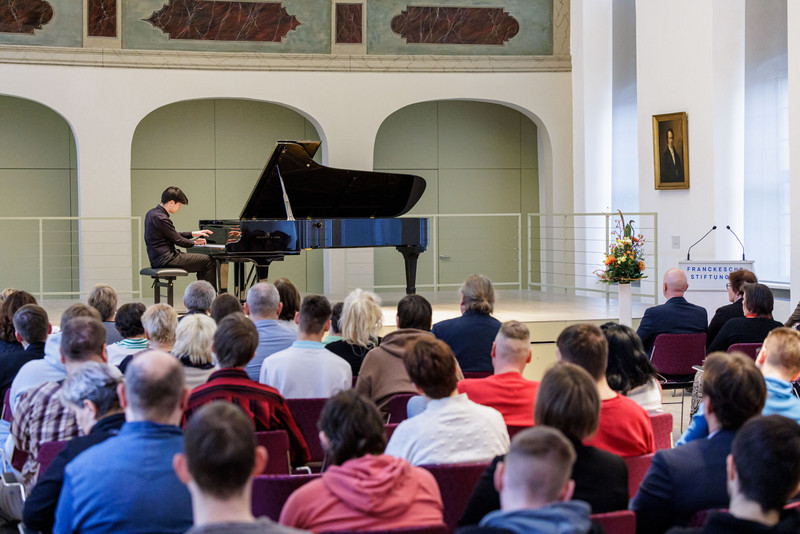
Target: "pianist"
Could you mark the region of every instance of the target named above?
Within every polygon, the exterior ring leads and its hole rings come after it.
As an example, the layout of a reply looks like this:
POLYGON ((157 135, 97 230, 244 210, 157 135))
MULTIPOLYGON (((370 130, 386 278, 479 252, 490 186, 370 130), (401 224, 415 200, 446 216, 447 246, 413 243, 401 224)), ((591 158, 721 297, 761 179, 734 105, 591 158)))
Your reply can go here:
POLYGON ((197 273, 198 280, 204 280, 210 283, 216 290, 216 265, 211 256, 203 254, 187 253, 176 250, 175 246, 186 247, 206 244, 205 236, 211 234, 211 230, 201 230, 190 232, 177 232, 170 218, 170 214, 177 213, 183 204, 188 204, 188 199, 181 189, 174 186, 170 186, 162 192, 161 203, 146 213, 144 228, 144 236, 150 263, 153 268, 174 267, 197 273))

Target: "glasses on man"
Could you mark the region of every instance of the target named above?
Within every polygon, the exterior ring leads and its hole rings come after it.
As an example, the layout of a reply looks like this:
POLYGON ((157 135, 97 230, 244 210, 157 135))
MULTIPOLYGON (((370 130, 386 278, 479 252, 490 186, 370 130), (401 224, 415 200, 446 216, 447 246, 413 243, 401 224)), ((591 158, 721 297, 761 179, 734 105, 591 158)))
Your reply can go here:
POLYGON ((730 283, 726 283, 726 289, 730 289, 730 283))

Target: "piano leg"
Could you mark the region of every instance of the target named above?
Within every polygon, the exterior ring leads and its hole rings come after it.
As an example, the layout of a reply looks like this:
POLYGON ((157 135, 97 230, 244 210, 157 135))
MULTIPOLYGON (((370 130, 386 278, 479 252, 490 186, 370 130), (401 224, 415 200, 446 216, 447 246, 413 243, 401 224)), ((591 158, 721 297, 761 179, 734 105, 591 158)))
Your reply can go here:
POLYGON ((217 263, 217 279, 218 283, 217 287, 219 288, 218 293, 220 294, 228 292, 228 284, 229 262, 219 261, 217 263))
POLYGON ((416 294, 416 289, 415 285, 416 275, 417 261, 420 254, 425 251, 425 247, 420 245, 412 245, 408 246, 397 246, 396 248, 403 256, 405 264, 406 282, 406 294, 416 294))

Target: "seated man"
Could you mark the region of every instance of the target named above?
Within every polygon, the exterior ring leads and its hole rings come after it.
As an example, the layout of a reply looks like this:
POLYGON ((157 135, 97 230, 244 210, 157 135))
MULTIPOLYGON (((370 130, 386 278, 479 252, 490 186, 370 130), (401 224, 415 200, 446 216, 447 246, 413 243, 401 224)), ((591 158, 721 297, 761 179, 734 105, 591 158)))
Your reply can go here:
POLYGON ((737 431, 750 418, 760 413, 766 399, 766 388, 763 377, 751 359, 743 354, 735 352, 731 354, 713 353, 707 357, 704 367, 703 398, 710 434, 708 439, 699 439, 672 449, 658 451, 631 505, 637 516, 637 533, 663 533, 672 525, 686 525, 695 512, 712 508, 722 508, 728 505, 725 462, 737 431))
POLYGON ((244 306, 244 313, 249 316, 256 326, 259 336, 259 341, 255 356, 247 365, 246 370, 249 377, 255 381, 259 381, 262 364, 265 358, 275 353, 289 348, 297 339, 297 332, 283 326, 278 318, 283 306, 277 289, 273 284, 266 282, 259 282, 251 287, 247 293, 247 301, 244 306))
POLYGON ((296 341, 287 349, 273 354, 263 361, 259 381, 275 388, 286 398, 326 398, 341 390, 352 388, 352 371, 349 364, 344 360, 326 349, 322 343, 322 338, 330 326, 331 307, 329 301, 324 296, 310 295, 303 299, 296 321, 299 327, 296 341))
POLYGON ((707 313, 705 308, 689 303, 683 296, 689 286, 684 272, 677 268, 671 268, 664 274, 663 285, 663 293, 667 300, 664 304, 651 307, 646 309, 637 332, 643 343, 648 355, 652 352, 653 345, 657 336, 663 333, 704 333, 707 329, 707 313))
POLYGON ((46 339, 51 330, 46 311, 38 305, 32 304, 27 304, 18 309, 13 316, 13 321, 16 339, 21 343, 21 347, 4 353, 0 359, 0 398, 4 398, 6 390, 10 387, 19 371, 26 363, 43 358, 46 339))
POLYGON ((258 342, 258 334, 252 322, 241 313, 235 313, 227 316, 221 320, 214 335, 212 349, 218 360, 219 370, 213 372, 206 383, 196 387, 191 393, 184 416, 184 423, 192 418, 198 409, 211 401, 220 400, 231 402, 240 406, 254 423, 256 431, 264 431, 282 429, 287 431, 290 441, 293 463, 297 465, 303 465, 309 460, 310 454, 304 439, 284 399, 276 389, 250 380, 245 371, 245 367, 255 353, 258 342))
POLYGON ((647 412, 634 401, 614 391, 608 384, 606 376, 608 357, 608 341, 599 327, 588 324, 578 324, 565 328, 557 338, 557 355, 559 360, 575 364, 585 369, 596 382, 601 401, 599 427, 594 437, 584 443, 624 457, 637 456, 650 453, 655 451, 655 442, 651 423, 647 412))
POLYGON ((796 509, 784 510, 785 503, 796 494, 800 479, 800 426, 790 419, 777 415, 753 418, 743 425, 734 439, 731 452, 726 461, 727 475, 727 485, 730 501, 727 512, 710 513, 702 528, 675 528, 668 531, 675 534, 688 533, 791 533, 800 532, 800 514, 796 509))
POLYGON ((212 304, 216 296, 216 292, 213 286, 208 282, 201 280, 197 280, 187 285, 184 294, 183 302, 186 309, 186 315, 194 314, 198 313, 202 314, 209 315, 212 304))
POLYGON ((424 412, 400 423, 392 435, 386 450, 386 454, 406 459, 413 465, 491 461, 496 456, 507 452, 509 443, 508 432, 502 416, 496 409, 474 403, 457 390, 457 363, 455 357, 447 344, 440 340, 424 338, 409 344, 404 360, 406 369, 411 380, 420 393, 428 400, 428 405, 424 412))
POLYGON ((503 415, 506 425, 530 426, 534 424, 533 413, 535 409, 535 401, 539 384, 538 382, 525 379, 522 375, 525 365, 531 361, 530 334, 527 327, 517 321, 510 321, 502 324, 493 344, 491 353, 494 375, 483 379, 466 379, 458 382, 458 392, 467 394, 468 398, 474 402, 494 408, 503 415))
POLYGON ((122 305, 117 312, 115 319, 115 326, 123 339, 116 343, 107 346, 108 361, 112 365, 119 366, 126 356, 146 350, 148 346, 147 340, 142 322, 142 317, 147 308, 143 303, 136 302, 122 305))
POLYGON ((278 525, 266 517, 255 518, 251 512, 251 494, 253 477, 262 473, 267 460, 266 448, 257 445, 252 422, 240 408, 230 403, 216 401, 202 407, 187 425, 184 434, 184 453, 177 454, 173 460, 173 467, 179 479, 186 485, 192 497, 194 526, 186 534, 239 533, 251 533, 266 532, 277 534, 290 534, 303 532, 278 525))
POLYGON ((120 403, 125 411, 126 421, 117 435, 90 448, 67 465, 62 489, 57 507, 54 532, 141 532, 184 533, 192 524, 192 507, 189 492, 172 470, 173 457, 183 451, 183 436, 179 424, 189 393, 184 383, 182 366, 175 357, 160 351, 148 351, 132 361, 118 390, 120 403))
POLYGON ((107 332, 106 344, 110 345, 123 339, 115 326, 115 315, 117 311, 117 304, 118 300, 116 291, 109 284, 96 284, 88 296, 87 304, 96 309, 102 318, 103 325, 107 332))

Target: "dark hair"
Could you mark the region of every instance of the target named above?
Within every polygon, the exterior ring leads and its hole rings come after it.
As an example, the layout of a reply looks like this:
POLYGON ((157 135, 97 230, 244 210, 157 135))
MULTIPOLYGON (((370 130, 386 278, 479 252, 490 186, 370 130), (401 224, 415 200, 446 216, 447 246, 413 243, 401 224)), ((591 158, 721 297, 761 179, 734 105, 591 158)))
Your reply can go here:
POLYGON ((612 322, 602 324, 601 329, 608 343, 608 355, 606 377, 609 385, 613 390, 626 395, 632 390, 648 383, 656 376, 657 371, 650 361, 640 338, 632 328, 612 322))
POLYGON ((229 293, 221 293, 212 301, 210 315, 217 324, 226 316, 233 313, 243 313, 243 307, 239 299, 229 293))
POLYGON ((763 512, 781 511, 788 500, 795 494, 800 478, 800 426, 796 421, 780 415, 757 416, 745 423, 737 433, 731 451, 739 481, 740 490, 748 499, 759 503, 763 512))
POLYGON ((723 428, 735 430, 742 426, 748 419, 761 413, 766 399, 766 387, 764 378, 751 358, 739 352, 728 353, 714 352, 707 356, 704 366, 702 394, 709 398, 714 413, 723 428))
POLYGON ((340 391, 325 402, 317 427, 327 436, 329 443, 326 451, 333 465, 340 465, 348 460, 361 457, 367 454, 380 454, 384 452, 386 445, 386 437, 383 421, 377 408, 372 401, 358 393, 353 389, 340 391))
POLYGON ((10 294, 0 306, 0 339, 10 343, 16 343, 15 330, 13 319, 15 312, 25 305, 37 303, 36 299, 29 292, 18 290, 10 294))
POLYGON ((224 317, 219 323, 213 339, 214 352, 220 367, 224 368, 243 367, 252 359, 258 344, 258 332, 253 322, 242 313, 237 312, 224 317))
POLYGON ((123 305, 119 308, 115 317, 115 326, 117 330, 123 338, 130 338, 136 336, 144 335, 144 328, 142 324, 141 317, 147 309, 143 303, 136 302, 134 303, 128 303, 123 305))
POLYGON ((735 295, 740 295, 742 292, 742 285, 746 283, 757 283, 758 281, 757 277, 752 271, 745 269, 739 269, 732 272, 728 275, 728 279, 731 289, 735 295))
POLYGON ((410 342, 406 345, 404 362, 406 370, 412 382, 422 390, 426 396, 432 399, 438 399, 450 396, 457 387, 456 364, 456 359, 450 347, 444 342, 429 336, 424 337, 410 342))
POLYGON ((548 370, 540 382, 535 403, 534 418, 537 425, 543 424, 556 428, 565 434, 568 438, 581 441, 592 435, 598 429, 601 403, 596 383, 584 369, 574 364, 563 362, 559 362, 548 370))
POLYGON ((213 401, 201 407, 191 418, 186 425, 184 432, 184 449, 189 470, 196 484, 203 492, 224 500, 243 491, 251 475, 255 460, 255 450, 257 445, 252 421, 239 406, 223 401, 213 401))
POLYGON ((280 301, 283 305, 280 313, 278 319, 286 321, 293 321, 296 313, 300 311, 301 303, 301 297, 299 292, 293 283, 287 278, 280 278, 274 282, 274 287, 278 290, 280 301))
POLYGON ((60 329, 63 331, 67 323, 71 320, 78 317, 86 317, 93 318, 99 321, 103 321, 99 312, 94 308, 85 303, 79 302, 70 306, 62 313, 60 321, 60 329))
POLYGON ((398 328, 412 328, 421 330, 430 331, 432 320, 432 308, 430 302, 420 295, 413 294, 404 296, 398 303, 397 312, 398 328))
POLYGON ((185 382, 183 366, 178 359, 162 351, 146 351, 132 359, 125 372, 124 381, 127 401, 130 408, 137 416, 152 421, 162 420, 172 415, 180 405, 184 395, 185 382), (153 357, 159 357, 166 364, 162 369, 150 362, 153 357))
POLYGON ((165 204, 172 201, 186 205, 190 204, 189 203, 188 198, 181 189, 175 186, 170 186, 163 191, 161 197, 161 204, 165 204))
POLYGON ((108 320, 116 313, 118 299, 116 291, 109 284, 96 284, 90 293, 86 303, 96 309, 100 314, 103 322, 108 320))
POLYGON ((340 320, 344 304, 343 302, 338 302, 332 306, 331 323, 331 333, 335 333, 340 334, 341 330, 340 320))
POLYGON ((573 363, 583 368, 597 381, 605 375, 608 359, 608 342, 599 327, 591 324, 576 324, 566 328, 561 332, 556 341, 557 347, 563 361, 573 363))
POLYGON ((751 313, 755 313, 756 317, 771 317, 774 305, 774 299, 771 289, 766 285, 758 283, 744 283, 741 290, 744 294, 744 304, 751 313))
POLYGON ((29 343, 45 343, 49 329, 48 317, 46 311, 41 307, 35 304, 27 304, 18 309, 14 316, 13 321, 16 330, 22 339, 29 343))
POLYGON ((304 333, 309 334, 315 334, 324 331, 325 323, 331 318, 331 307, 330 303, 326 297, 319 295, 309 295, 304 298, 300 307, 299 324, 299 330, 304 333))
POLYGON ((95 356, 101 356, 106 342, 106 330, 100 321, 91 317, 76 317, 67 322, 63 329, 60 347, 64 358, 73 362, 81 362, 88 361, 95 356))
POLYGON ((521 431, 512 439, 509 451, 504 460, 507 487, 512 491, 518 491, 537 496, 545 502, 555 501, 570 478, 576 458, 575 448, 558 429, 538 424, 535 426, 521 431))

